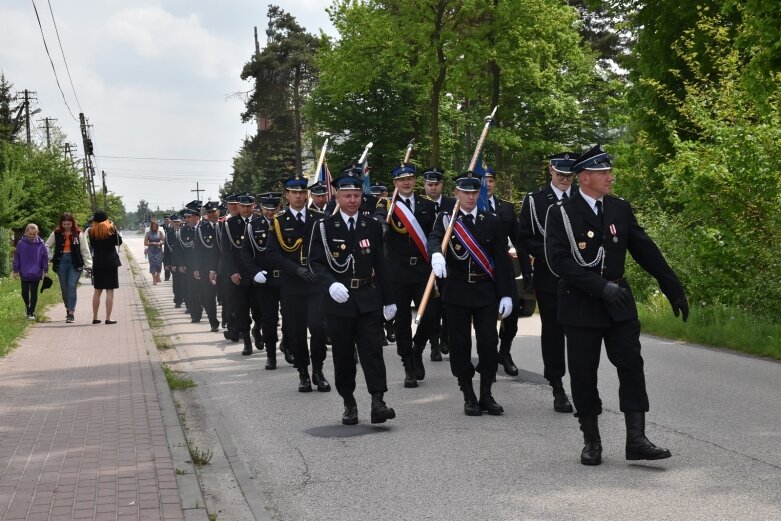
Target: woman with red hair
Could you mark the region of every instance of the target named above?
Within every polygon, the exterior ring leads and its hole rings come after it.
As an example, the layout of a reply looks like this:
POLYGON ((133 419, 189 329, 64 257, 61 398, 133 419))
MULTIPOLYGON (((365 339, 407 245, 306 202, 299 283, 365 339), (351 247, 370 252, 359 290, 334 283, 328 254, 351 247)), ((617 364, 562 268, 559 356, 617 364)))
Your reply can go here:
POLYGON ((53 271, 57 273, 61 288, 62 297, 66 310, 66 323, 71 323, 75 320, 74 315, 77 299, 77 285, 83 270, 91 270, 92 260, 88 243, 71 213, 65 212, 60 217, 58 225, 46 241, 46 247, 49 257, 52 261, 53 271))
POLYGON ((98 313, 100 305, 100 298, 104 290, 106 291, 106 317, 105 324, 116 324, 116 321, 110 319, 113 308, 113 290, 119 287, 118 280, 118 268, 121 264, 120 258, 116 248, 122 244, 122 239, 117 229, 109 219, 105 211, 100 210, 95 212, 92 224, 88 230, 89 243, 93 250, 93 284, 94 288, 93 303, 93 324, 99 324, 98 313))

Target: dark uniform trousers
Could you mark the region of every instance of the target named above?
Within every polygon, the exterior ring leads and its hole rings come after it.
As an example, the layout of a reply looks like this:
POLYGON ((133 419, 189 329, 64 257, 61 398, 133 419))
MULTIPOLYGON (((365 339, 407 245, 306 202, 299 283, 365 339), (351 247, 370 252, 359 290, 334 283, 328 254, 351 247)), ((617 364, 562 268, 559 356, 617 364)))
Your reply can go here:
POLYGON ((289 209, 275 217, 268 243, 268 249, 271 267, 282 271, 281 298, 281 307, 286 350, 292 350, 294 357, 294 368, 305 369, 310 365, 310 351, 313 370, 321 370, 326 356, 326 335, 320 297, 322 289, 318 284, 307 283, 296 272, 301 268, 308 269, 306 259, 312 230, 322 215, 309 210, 305 222, 298 222, 289 209), (311 337, 307 342, 307 329, 311 337), (289 245, 299 243, 294 248, 289 245))
MULTIPOLYGON (((413 342, 412 329, 412 312, 409 303, 413 302, 417 308, 422 299, 426 283, 402 281, 393 279, 393 297, 398 309, 395 319, 397 354, 403 357, 412 353, 413 342)), ((432 333, 435 317, 426 312, 418 325, 415 336, 414 345, 424 346, 432 333)), ((390 262, 394 261, 392 256, 390 262)))
POLYGON ((172 280, 172 289, 174 298, 174 302, 176 305, 180 305, 184 302, 185 290, 184 285, 187 274, 185 273, 180 273, 177 266, 177 270, 172 270, 171 274, 172 280))
POLYGON ((266 346, 276 346, 278 339, 279 313, 280 299, 280 287, 266 284, 258 284, 254 287, 253 300, 253 309, 257 310, 257 315, 254 320, 259 321, 262 343, 266 346))
POLYGON ((382 306, 392 303, 392 291, 383 248, 382 228, 378 222, 359 214, 354 237, 350 235, 340 213, 325 219, 322 224, 328 237, 326 246, 319 237, 319 230, 313 241, 310 256, 311 268, 320 280, 323 288, 320 301, 325 313, 325 323, 332 345, 336 389, 343 398, 351 397, 355 389, 356 365, 355 353, 357 349, 369 393, 383 393, 387 391, 386 372, 382 349, 383 329, 382 306), (331 268, 328 257, 335 254, 341 260, 352 254, 355 260, 351 273, 335 273, 331 268), (344 303, 337 303, 331 298, 328 288, 335 282, 340 282, 346 286, 349 292, 349 300, 344 303), (353 285, 351 279, 359 282, 353 285))
POLYGON ((672 301, 685 297, 682 286, 657 247, 637 222, 629 203, 612 196, 604 196, 604 218, 600 219, 580 194, 575 194, 567 201, 550 209, 546 221, 546 253, 553 272, 561 276, 557 287, 558 317, 566 332, 568 360, 574 403, 578 415, 597 415, 602 409, 597 387, 597 373, 603 340, 609 361, 616 367, 619 380, 619 399, 621 412, 647 412, 649 408, 639 337, 640 327, 635 303, 606 302, 599 296, 609 280, 632 293, 623 274, 627 251, 649 273, 657 280, 663 293, 672 301), (602 247, 605 259, 594 266, 585 267, 574 258, 572 240, 583 260, 592 263, 602 247), (565 228, 562 209, 566 212, 569 226, 565 228))
MULTIPOLYGON (((479 211, 476 223, 469 223, 462 214, 458 218, 470 231, 494 263, 495 282, 473 262, 470 254, 458 260, 453 254, 453 250, 464 252, 461 244, 454 234, 445 254, 448 273, 443 289, 442 300, 450 342, 450 363, 452 374, 458 378, 472 378, 476 372, 471 360, 471 327, 474 326, 479 362, 476 371, 488 378, 494 378, 498 365, 498 336, 496 327, 499 300, 504 296, 510 296, 513 281, 507 251, 507 237, 501 228, 499 217, 479 211)), ((428 251, 432 253, 440 251, 445 229, 443 220, 440 214, 429 238, 428 251)))
MULTIPOLYGON (((556 292, 559 278, 552 274, 545 262, 544 242, 545 238, 540 227, 545 221, 545 216, 549 208, 557 203, 559 199, 549 185, 527 195, 524 199, 519 217, 518 239, 523 246, 535 259, 534 270, 534 287, 541 323, 541 352, 544 365, 544 377, 549 381, 559 380, 566 374, 565 351, 565 331, 558 319, 558 299, 556 292), (531 212, 534 205, 534 214, 531 212)), ((570 193, 574 194, 577 190, 573 188, 570 193)))
POLYGON ((202 313, 204 309, 212 327, 220 326, 217 318, 216 305, 216 287, 212 285, 208 279, 208 273, 200 272, 200 280, 194 279, 194 287, 197 293, 198 301, 196 307, 190 307, 190 314, 192 319, 200 321, 202 317, 202 313))

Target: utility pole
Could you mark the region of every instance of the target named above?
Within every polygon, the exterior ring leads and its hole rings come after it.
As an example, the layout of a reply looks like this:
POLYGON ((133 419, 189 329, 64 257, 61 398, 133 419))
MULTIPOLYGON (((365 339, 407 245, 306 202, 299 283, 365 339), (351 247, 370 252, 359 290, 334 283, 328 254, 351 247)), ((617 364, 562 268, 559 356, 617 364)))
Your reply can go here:
POLYGON ((21 99, 23 102, 23 106, 25 113, 26 141, 26 142, 29 147, 32 143, 31 135, 30 114, 30 101, 36 99, 36 92, 30 91, 26 88, 21 95, 17 94, 17 100, 21 99))
POLYGON ((93 143, 90 137, 89 137, 87 121, 83 113, 79 113, 79 117, 84 150, 84 168, 85 182, 93 212, 97 210, 94 183, 94 177, 95 171, 92 159, 94 155, 93 143))
POLYGON ((102 185, 103 203, 103 207, 107 206, 107 194, 106 179, 106 175, 105 170, 102 170, 102 185))
POLYGON ((55 118, 48 118, 48 117, 38 121, 43 121, 45 129, 46 134, 46 138, 47 148, 51 148, 51 123, 58 120, 55 118))

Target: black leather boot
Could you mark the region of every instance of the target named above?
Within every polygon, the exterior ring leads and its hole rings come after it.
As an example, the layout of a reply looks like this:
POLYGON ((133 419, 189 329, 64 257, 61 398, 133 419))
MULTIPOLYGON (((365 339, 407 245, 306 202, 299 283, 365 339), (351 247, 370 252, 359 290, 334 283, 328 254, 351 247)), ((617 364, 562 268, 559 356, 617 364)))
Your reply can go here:
POLYGON ((279 344, 279 350, 283 353, 285 361, 292 366, 294 363, 294 357, 292 351, 288 351, 286 347, 286 343, 283 335, 279 344))
POLYGON ((480 383, 480 396, 479 405, 482 412, 485 412, 490 415, 502 415, 504 411, 502 407, 495 401, 491 393, 491 389, 493 382, 493 378, 490 376, 481 376, 480 383))
POLYGON ((273 344, 266 344, 265 348, 267 359, 265 366, 265 370, 275 370, 277 366, 276 357, 276 346, 273 344))
POLYGON ((384 324, 386 335, 387 340, 391 343, 395 343, 396 339, 395 326, 395 320, 391 320, 389 321, 385 321, 384 324))
POLYGON ((357 404, 353 396, 352 395, 344 398, 344 405, 345 407, 342 418, 342 424, 347 425, 354 425, 358 423, 358 413, 357 404))
POLYGON ((263 346, 260 329, 256 322, 251 331, 252 335, 256 349, 260 351, 263 350, 263 346))
POLYGON ((299 368, 299 374, 300 382, 298 388, 298 392, 311 392, 312 390, 311 382, 308 370, 305 366, 304 368, 299 368))
POLYGON ((383 392, 372 393, 371 414, 371 423, 383 423, 390 419, 396 418, 396 416, 394 409, 387 406, 383 400, 383 392))
POLYGON ((601 458, 602 450, 601 439, 598 427, 598 415, 582 415, 578 417, 580 428, 584 435, 584 446, 581 455, 581 464, 591 466, 600 465, 602 461, 601 458))
POLYGON ((562 383, 560 379, 550 381, 554 398, 554 410, 557 412, 568 413, 573 412, 573 408, 567 396, 562 383))
POLYGON ((624 412, 627 432, 626 451, 626 460, 656 460, 670 458, 671 454, 669 450, 656 446, 648 440, 645 434, 645 412, 624 412))
POLYGON ((511 345, 508 343, 506 344, 503 342, 500 348, 499 353, 499 361, 502 366, 505 373, 509 376, 516 376, 520 373, 512 358, 510 351, 511 345))
POLYGON ((431 351, 430 357, 431 361, 443 361, 442 355, 440 351, 440 345, 438 337, 433 337, 430 339, 431 351))
POLYGON ((312 375, 312 382, 316 387, 318 392, 328 392, 332 389, 329 383, 322 372, 322 368, 313 368, 312 375))
POLYGON ((449 344, 448 337, 443 324, 443 330, 440 337, 440 342, 439 344, 440 352, 445 355, 449 353, 449 344))
POLYGON ((402 357, 402 361, 405 373, 404 386, 406 388, 414 388, 418 387, 416 374, 415 372, 413 354, 409 354, 402 357))
POLYGON ((464 396, 464 411, 467 416, 482 416, 482 411, 474 391, 471 378, 459 378, 458 380, 459 386, 464 396))
POLYGON ((425 344, 420 346, 416 345, 413 345, 413 356, 415 373, 416 379, 420 381, 424 380, 425 376, 425 368, 423 364, 423 359, 422 355, 425 348, 425 344))
POLYGON ((252 339, 249 331, 244 331, 240 333, 245 345, 241 354, 245 356, 251 355, 253 351, 252 339))

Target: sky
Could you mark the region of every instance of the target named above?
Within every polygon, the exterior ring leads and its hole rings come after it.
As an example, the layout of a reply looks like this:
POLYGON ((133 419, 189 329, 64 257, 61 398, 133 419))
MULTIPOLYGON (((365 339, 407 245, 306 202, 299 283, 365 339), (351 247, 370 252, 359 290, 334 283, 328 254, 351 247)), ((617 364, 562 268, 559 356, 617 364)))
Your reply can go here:
MULTIPOLYGON (((83 111, 92 126, 96 165, 96 189, 100 189, 100 172, 105 170, 107 189, 122 197, 127 211, 135 211, 140 200, 148 201, 150 209, 180 208, 195 197, 197 187, 203 200, 218 198, 219 188, 231 176, 231 162, 245 137, 253 134, 253 123, 242 124, 243 100, 231 94, 249 91, 253 84, 240 80, 240 71, 254 51, 253 26, 258 26, 260 44, 264 46, 268 3, 239 0, 6 0, 0 1, 0 69, 18 92, 25 89, 38 93, 32 107, 41 109, 33 118, 37 127, 43 127, 43 117, 54 118, 67 137, 67 141, 78 145, 78 157, 84 156, 78 118, 83 111), (37 6, 44 35, 65 99, 58 89, 32 5, 37 6), (70 83, 53 22, 52 11, 74 87, 70 83)), ((336 35, 325 11, 331 0, 279 0, 274 3, 292 14, 310 33, 336 35)), ((42 143, 46 132, 36 127, 32 137, 42 143)))

